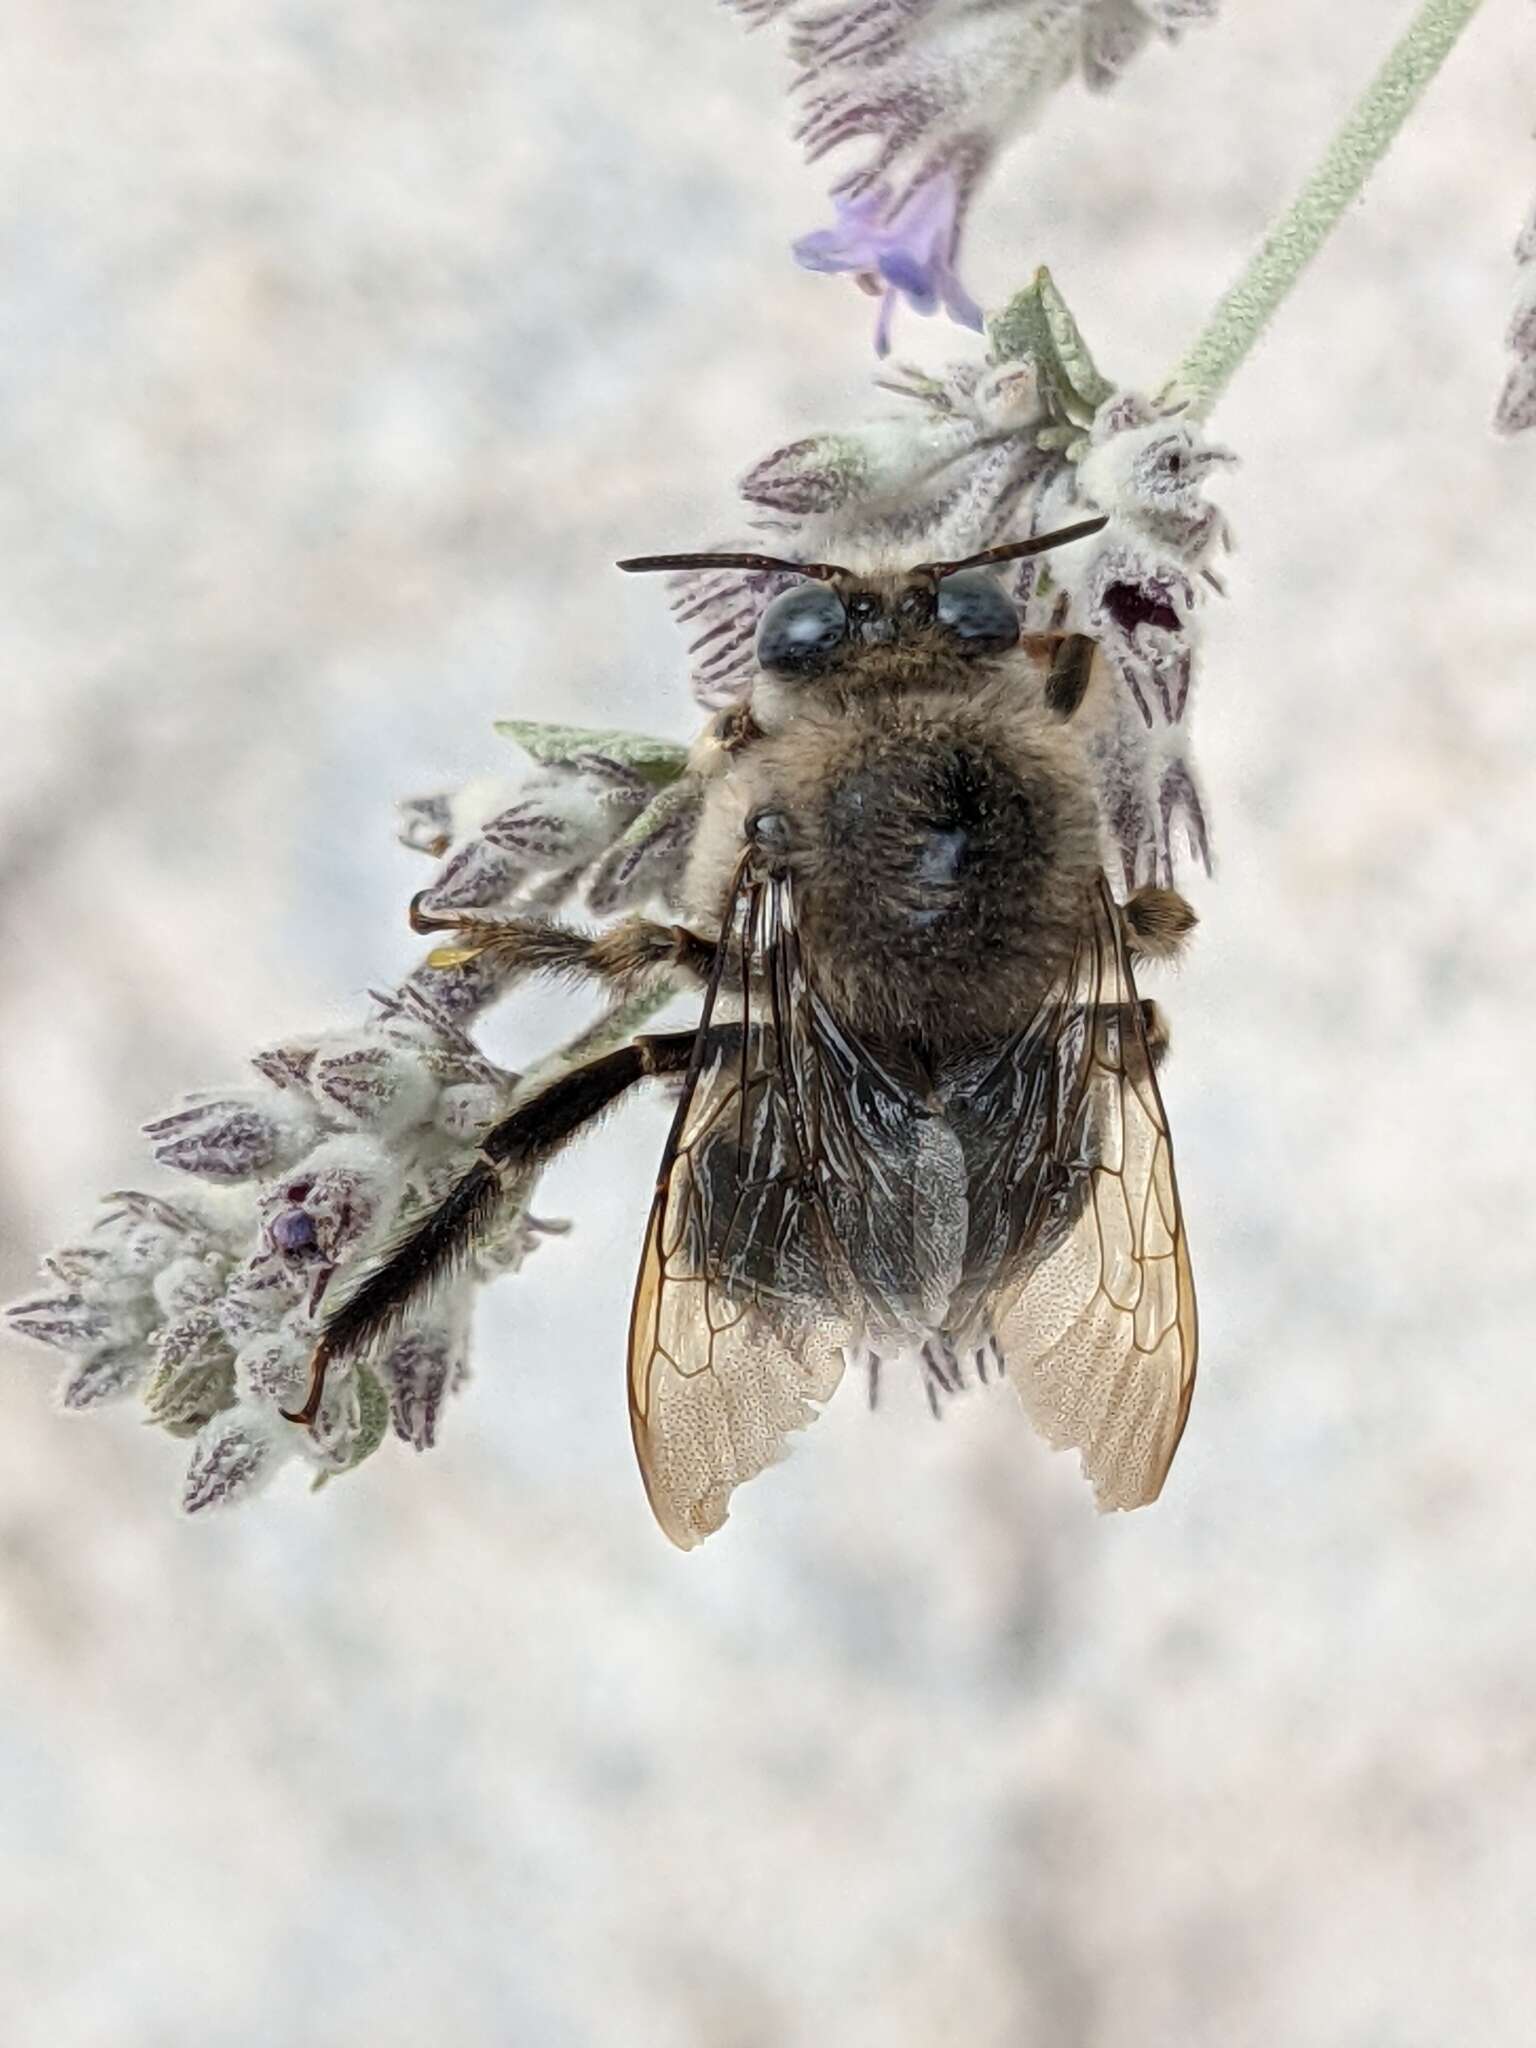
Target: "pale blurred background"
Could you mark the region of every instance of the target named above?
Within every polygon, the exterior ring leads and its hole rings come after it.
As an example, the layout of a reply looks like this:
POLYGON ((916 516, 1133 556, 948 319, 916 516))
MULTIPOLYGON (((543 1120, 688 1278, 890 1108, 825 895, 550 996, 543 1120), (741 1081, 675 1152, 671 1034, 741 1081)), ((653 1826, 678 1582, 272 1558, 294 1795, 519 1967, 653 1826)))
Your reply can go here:
MULTIPOLYGON (((1490 438, 1517 229, 1536 175, 1530 9, 1495 0, 1212 424, 1244 461, 1219 487, 1240 537, 1195 713, 1219 851, 1195 961, 1162 994, 1176 1034, 1168 1087, 1202 1298, 1206 1363, 1185 1448, 1156 1510, 1102 1521, 1071 1466, 1035 1445, 1007 1392, 926 1417, 865 1411, 855 1383, 702 1554, 677 1556, 653 1530, 631 1462, 620 1373, 627 1298, 665 1107, 638 1103, 552 1176, 543 1206, 580 1223, 481 1306, 477 1378, 427 1458, 398 1446, 314 1500, 296 1475, 227 1519, 177 1519, 180 1448, 120 1412, 72 1423, 50 1409, 48 1357, 8 1342, 0 1430, 0 2038, 8 2048, 242 2048, 269 2043, 538 2048, 1017 2048, 1513 2048, 1534 2038, 1536 1893, 1536 657, 1536 445, 1490 438)), ((827 209, 788 139, 780 54, 707 0, 8 0, 0 75, 0 1046, 4 1294, 30 1286, 36 1252, 79 1231, 97 1191, 144 1179, 137 1124, 286 1031, 343 1022, 416 956, 401 910, 427 870, 392 843, 392 802, 502 765, 490 721, 512 713, 689 733, 693 719, 660 589, 612 573, 618 553, 708 542, 731 527, 734 477, 775 442, 867 411, 869 306, 784 253, 827 209)), ((967 274, 993 304, 1047 260, 1112 372, 1155 385, 1409 12, 1408 0, 1230 5, 1225 21, 1142 58, 1110 101, 1069 92, 986 194, 967 274)), ((529 1053, 561 1022, 550 1000, 511 1009, 493 1043, 529 1053)), ((939 362, 970 343, 907 318, 897 353, 939 362)))

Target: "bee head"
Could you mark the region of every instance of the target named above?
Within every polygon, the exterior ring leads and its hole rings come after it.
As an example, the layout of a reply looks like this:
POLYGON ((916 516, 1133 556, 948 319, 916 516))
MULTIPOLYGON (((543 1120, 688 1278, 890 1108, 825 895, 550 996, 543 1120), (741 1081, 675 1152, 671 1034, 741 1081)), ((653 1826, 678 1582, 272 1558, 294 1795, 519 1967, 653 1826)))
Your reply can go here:
POLYGON ((729 567, 796 574, 806 580, 770 601, 759 624, 754 651, 760 672, 774 680, 801 681, 829 674, 862 648, 913 640, 936 630, 968 657, 1005 652, 1020 638, 1020 621, 1013 602, 988 571, 995 565, 1045 551, 1102 530, 1107 521, 1099 517, 1041 536, 988 549, 963 560, 921 564, 893 583, 869 579, 833 564, 798 564, 748 553, 631 558, 617 565, 628 571, 729 567))
POLYGON ((988 570, 970 568, 936 576, 929 570, 912 571, 895 588, 848 576, 832 582, 809 582, 776 597, 765 610, 755 641, 756 664, 763 674, 779 680, 803 680, 832 671, 851 653, 868 646, 899 644, 937 630, 964 656, 1005 653, 1020 637, 1020 620, 1013 601, 988 570))

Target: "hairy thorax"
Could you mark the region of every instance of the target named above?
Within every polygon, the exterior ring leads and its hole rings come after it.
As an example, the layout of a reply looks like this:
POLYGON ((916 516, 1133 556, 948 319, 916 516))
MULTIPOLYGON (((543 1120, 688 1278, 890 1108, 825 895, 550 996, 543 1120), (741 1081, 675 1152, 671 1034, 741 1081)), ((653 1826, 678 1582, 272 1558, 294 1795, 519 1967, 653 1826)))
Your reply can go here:
POLYGON ((994 1037, 1021 1026, 1066 967, 1085 920, 1088 893, 1100 866, 1097 816, 1077 747, 1008 669, 990 679, 967 675, 967 692, 867 686, 805 701, 779 731, 745 747, 715 785, 696 847, 689 892, 698 914, 721 919, 739 852, 755 832, 767 865, 789 871, 806 972, 835 1014, 861 1035, 945 1046, 994 1037))

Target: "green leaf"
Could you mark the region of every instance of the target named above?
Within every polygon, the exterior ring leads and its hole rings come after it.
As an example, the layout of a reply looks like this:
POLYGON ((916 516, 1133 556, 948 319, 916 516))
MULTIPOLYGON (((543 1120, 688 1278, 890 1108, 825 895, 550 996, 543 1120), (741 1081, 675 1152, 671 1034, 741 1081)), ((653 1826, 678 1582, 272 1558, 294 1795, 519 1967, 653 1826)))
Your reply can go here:
POLYGON ((647 780, 661 787, 674 780, 687 763, 688 747, 649 735, 615 730, 588 729, 534 721, 507 719, 495 722, 496 732, 515 741, 537 762, 551 764, 566 762, 584 753, 600 753, 634 768, 647 780))
POLYGON ((311 1493, 320 1490, 329 1480, 354 1470, 379 1449, 389 1429, 390 1417, 389 1398, 381 1382, 366 1364, 360 1363, 355 1367, 360 1416, 360 1427, 347 1462, 333 1470, 319 1472, 311 1484, 311 1493))
POLYGON ((1046 268, 1041 266, 1032 282, 988 323, 987 333, 993 360, 1028 360, 1038 367, 1042 394, 1057 424, 1045 430, 1059 446, 1061 426, 1088 426, 1099 406, 1113 393, 1114 385, 1099 372, 1072 313, 1046 268))

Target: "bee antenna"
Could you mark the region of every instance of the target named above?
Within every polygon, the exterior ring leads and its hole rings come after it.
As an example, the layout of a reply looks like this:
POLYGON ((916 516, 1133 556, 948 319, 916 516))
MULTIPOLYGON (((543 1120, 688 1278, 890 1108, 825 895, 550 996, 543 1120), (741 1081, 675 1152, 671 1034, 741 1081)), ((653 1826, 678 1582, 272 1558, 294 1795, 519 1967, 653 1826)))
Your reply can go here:
POLYGON ((959 560, 923 564, 909 574, 941 578, 962 569, 985 566, 1042 553, 1101 531, 1108 523, 1107 516, 1098 516, 1052 532, 1025 540, 998 545, 959 560))
POLYGON ((620 560, 616 565, 620 570, 631 573, 718 568, 738 568, 775 572, 785 572, 815 580, 828 581, 848 573, 835 565, 816 563, 801 563, 753 553, 723 553, 709 553, 643 556, 620 560))

